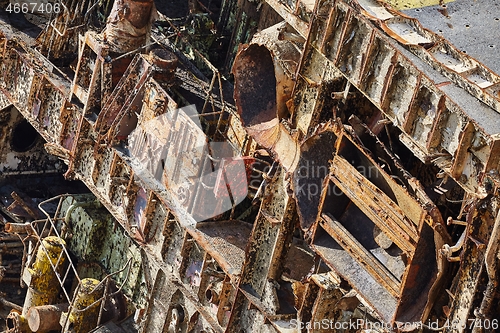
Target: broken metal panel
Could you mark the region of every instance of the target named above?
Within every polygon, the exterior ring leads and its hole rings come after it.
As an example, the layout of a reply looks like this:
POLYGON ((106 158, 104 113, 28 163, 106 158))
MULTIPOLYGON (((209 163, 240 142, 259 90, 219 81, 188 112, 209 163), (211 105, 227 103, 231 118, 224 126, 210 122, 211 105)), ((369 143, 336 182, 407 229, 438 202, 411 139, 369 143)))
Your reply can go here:
POLYGON ((303 143, 301 147, 301 158, 294 174, 292 187, 297 205, 297 211, 300 221, 301 229, 308 230, 316 221, 320 212, 323 184, 329 173, 330 161, 335 153, 337 137, 335 132, 330 128, 318 131, 316 135, 310 138, 303 143))

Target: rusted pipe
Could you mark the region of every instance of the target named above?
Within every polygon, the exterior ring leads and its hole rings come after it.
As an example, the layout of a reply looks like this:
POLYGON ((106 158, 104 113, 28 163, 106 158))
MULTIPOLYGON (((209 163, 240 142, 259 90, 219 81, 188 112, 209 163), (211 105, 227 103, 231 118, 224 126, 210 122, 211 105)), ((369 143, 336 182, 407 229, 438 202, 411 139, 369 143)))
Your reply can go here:
POLYGON ((58 296, 60 289, 60 285, 52 266, 55 266, 58 274, 61 274, 66 260, 63 250, 66 242, 62 239, 54 236, 50 236, 43 239, 38 249, 35 261, 32 268, 28 268, 31 277, 23 308, 22 315, 26 316, 31 307, 51 304, 55 302, 58 296), (48 251, 45 253, 44 247, 48 251))
POLYGON ((146 45, 150 31, 152 22, 156 16, 156 10, 153 0, 117 0, 114 3, 110 14, 107 21, 106 29, 104 34, 111 51, 122 54, 132 51, 142 46, 146 45))
POLYGON ((7 332, 12 333, 31 333, 31 330, 29 328, 26 318, 20 314, 20 313, 15 310, 12 310, 9 314, 6 320, 7 332))
POLYGON ((48 305, 32 307, 29 310, 27 316, 27 321, 30 329, 34 332, 48 332, 54 330, 61 331, 61 326, 59 322, 62 312, 67 311, 68 307, 68 304, 58 304, 56 305, 48 305))
POLYGON ((26 234, 33 234, 33 230, 31 224, 32 223, 12 223, 8 222, 10 223, 6 223, 4 228, 5 232, 9 233, 26 234))
POLYGON ((498 213, 485 254, 485 264, 488 277, 489 280, 478 312, 476 315, 479 319, 490 316, 491 309, 499 283, 497 274, 498 270, 498 259, 497 255, 500 248, 500 215, 498 213))
POLYGON ((455 245, 451 246, 447 244, 444 244, 442 248, 442 254, 446 256, 447 260, 452 262, 456 261, 460 261, 460 257, 452 257, 453 253, 459 251, 462 247, 464 243, 466 234, 467 233, 467 229, 465 229, 462 234, 461 236, 455 245))
POLYGON ((9 301, 8 301, 2 297, 0 297, 0 303, 4 306, 8 307, 17 311, 20 312, 22 311, 22 307, 21 306, 16 304, 9 301))
POLYGON ((278 39, 279 32, 283 24, 281 23, 262 31, 254 37, 250 45, 243 45, 237 53, 232 70, 235 80, 234 96, 237 109, 247 133, 260 145, 271 151, 274 157, 287 171, 292 172, 296 168, 300 154, 300 148, 296 139, 292 137, 280 120, 288 114, 286 103, 290 99, 294 83, 293 78, 300 54, 292 42, 278 39))
MULTIPOLYGON (((85 333, 90 331, 96 327, 98 323, 100 307, 105 287, 98 280, 89 278, 81 280, 77 295, 70 311, 68 320, 66 322, 65 332, 71 325, 73 333, 85 333)), ((64 317, 60 320, 63 321, 64 317)))

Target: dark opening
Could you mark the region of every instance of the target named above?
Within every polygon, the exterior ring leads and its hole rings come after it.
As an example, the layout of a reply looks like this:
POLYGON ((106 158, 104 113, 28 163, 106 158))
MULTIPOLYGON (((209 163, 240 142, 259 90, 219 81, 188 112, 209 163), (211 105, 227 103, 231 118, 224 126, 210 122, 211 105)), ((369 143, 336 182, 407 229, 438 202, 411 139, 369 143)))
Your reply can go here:
POLYGON ((14 128, 11 142, 11 146, 14 151, 19 152, 25 152, 32 148, 35 144, 38 137, 38 133, 25 119, 18 124, 14 128))
POLYGON ((8 329, 14 329, 15 327, 14 320, 11 318, 7 318, 6 320, 6 324, 8 329))

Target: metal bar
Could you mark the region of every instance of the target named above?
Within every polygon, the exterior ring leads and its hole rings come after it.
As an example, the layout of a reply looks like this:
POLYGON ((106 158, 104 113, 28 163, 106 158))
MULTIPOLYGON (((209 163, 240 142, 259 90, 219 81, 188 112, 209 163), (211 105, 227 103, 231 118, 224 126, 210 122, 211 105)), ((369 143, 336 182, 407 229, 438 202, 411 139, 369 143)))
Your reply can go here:
POLYGON ((324 230, 328 232, 335 240, 340 245, 349 253, 382 285, 395 297, 399 297, 401 283, 388 271, 388 269, 384 266, 368 251, 343 227, 341 223, 332 216, 328 214, 322 214, 320 223, 324 230))

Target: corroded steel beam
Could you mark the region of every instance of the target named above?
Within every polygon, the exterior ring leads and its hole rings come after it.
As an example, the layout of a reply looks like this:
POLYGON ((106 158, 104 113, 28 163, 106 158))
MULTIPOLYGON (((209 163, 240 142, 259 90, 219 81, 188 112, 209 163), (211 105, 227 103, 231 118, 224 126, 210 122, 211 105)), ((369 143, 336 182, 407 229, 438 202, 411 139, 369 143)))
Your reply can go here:
POLYGON ((105 38, 110 47, 110 51, 118 53, 126 53, 137 49, 146 44, 150 31, 152 22, 156 15, 156 11, 153 0, 119 0, 115 1, 110 14, 108 18, 105 33, 105 38))

